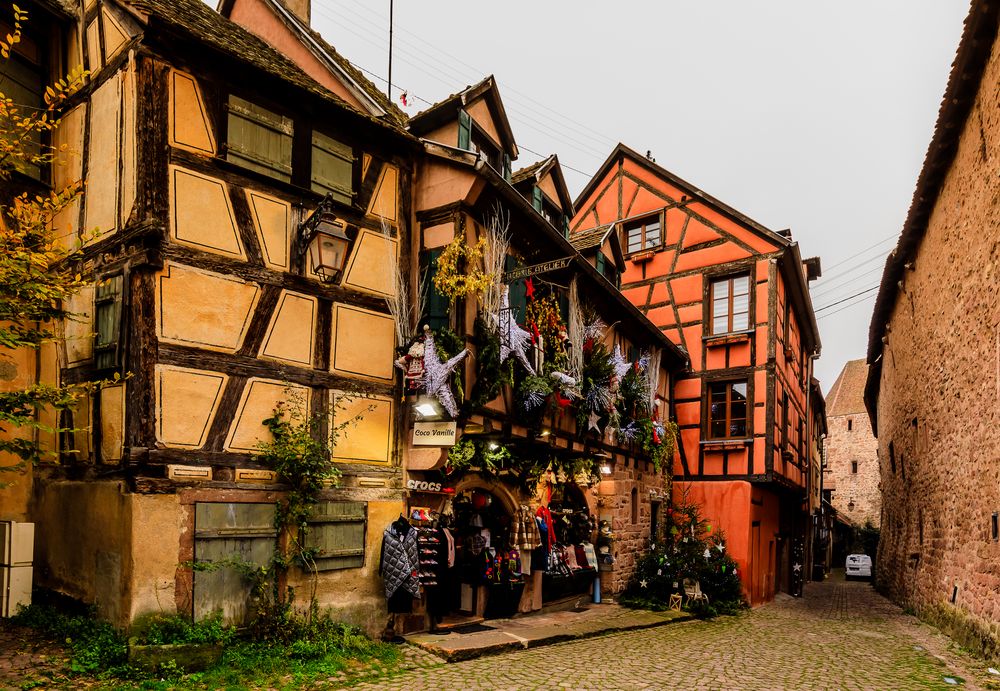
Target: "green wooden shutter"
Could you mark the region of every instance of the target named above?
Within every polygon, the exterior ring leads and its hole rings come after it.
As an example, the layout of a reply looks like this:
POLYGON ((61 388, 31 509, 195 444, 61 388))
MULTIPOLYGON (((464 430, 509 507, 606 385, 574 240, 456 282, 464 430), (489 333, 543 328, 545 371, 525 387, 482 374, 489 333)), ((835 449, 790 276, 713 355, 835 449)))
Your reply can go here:
POLYGON ((441 249, 423 250, 420 261, 421 267, 421 281, 425 292, 425 314, 422 322, 435 329, 450 327, 450 303, 447 297, 441 294, 434 286, 433 279, 436 272, 436 263, 442 251, 441 249))
POLYGON ((362 502, 322 502, 316 505, 309 520, 305 543, 307 549, 316 549, 315 558, 316 569, 320 571, 359 567, 364 566, 366 525, 366 504, 362 502))
MULTIPOLYGON (((273 557, 277 546, 277 531, 274 525, 274 503, 220 503, 198 502, 195 506, 194 562, 229 563, 242 562, 256 566, 267 566, 273 557)), ((212 570, 194 570, 193 594, 194 618, 198 620, 221 611, 225 622, 231 624, 244 624, 247 616, 247 605, 251 592, 250 584, 240 571, 231 566, 212 570)))
POLYGON ((506 181, 511 183, 512 177, 512 165, 511 160, 509 155, 505 154, 503 156, 503 176, 506 181))
POLYGON ((604 254, 599 249, 596 258, 596 268, 599 273, 607 277, 606 270, 606 260, 604 254))
POLYGON ((99 369, 115 368, 119 363, 120 326, 122 310, 122 295, 123 277, 119 275, 104 279, 97 286, 95 292, 95 340, 94 344, 95 358, 95 366, 99 369))
POLYGON ((467 150, 471 150, 471 118, 466 111, 460 109, 459 115, 458 148, 467 150))
POLYGON ((532 188, 532 204, 535 209, 540 213, 542 212, 542 203, 543 198, 541 189, 537 185, 532 188))
POLYGON ((570 235, 570 221, 568 216, 564 214, 561 219, 562 230, 565 238, 569 239, 570 235))
MULTIPOLYGON (((515 310, 514 317, 518 323, 523 325, 525 321, 527 305, 527 294, 525 281, 522 279, 518 279, 509 284, 509 306, 515 310)), ((508 255, 505 259, 505 271, 511 271, 517 268, 521 263, 515 258, 508 255)))
POLYGON ((355 160, 352 148, 319 132, 312 133, 311 186, 313 190, 322 194, 331 193, 337 200, 350 205, 353 200, 353 172, 355 160))
POLYGON ((228 104, 228 115, 227 160, 285 182, 291 182, 293 124, 291 119, 280 115, 258 105, 230 94, 228 104))

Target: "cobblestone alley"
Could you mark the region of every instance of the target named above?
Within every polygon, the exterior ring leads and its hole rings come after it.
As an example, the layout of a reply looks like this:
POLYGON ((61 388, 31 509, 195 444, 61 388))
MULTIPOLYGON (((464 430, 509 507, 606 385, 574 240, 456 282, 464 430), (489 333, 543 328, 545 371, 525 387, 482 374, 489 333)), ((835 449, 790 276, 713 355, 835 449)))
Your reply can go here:
POLYGON ((374 681, 359 688, 384 689, 539 689, 552 688, 601 689, 663 688, 668 689, 882 689, 983 688, 975 677, 986 665, 959 652, 945 636, 908 615, 877 594, 867 582, 846 582, 841 578, 807 586, 804 599, 783 598, 741 617, 722 617, 713 621, 695 621, 581 640, 459 663, 430 666, 374 681))

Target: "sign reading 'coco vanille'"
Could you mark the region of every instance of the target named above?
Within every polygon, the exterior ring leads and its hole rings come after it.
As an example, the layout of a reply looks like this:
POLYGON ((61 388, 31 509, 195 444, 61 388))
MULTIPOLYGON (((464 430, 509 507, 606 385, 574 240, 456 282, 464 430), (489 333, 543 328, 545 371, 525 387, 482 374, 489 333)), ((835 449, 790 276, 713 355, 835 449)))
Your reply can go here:
POLYGON ((456 432, 457 424, 453 420, 452 422, 415 422, 414 425, 412 442, 413 446, 453 446, 456 441, 456 432))

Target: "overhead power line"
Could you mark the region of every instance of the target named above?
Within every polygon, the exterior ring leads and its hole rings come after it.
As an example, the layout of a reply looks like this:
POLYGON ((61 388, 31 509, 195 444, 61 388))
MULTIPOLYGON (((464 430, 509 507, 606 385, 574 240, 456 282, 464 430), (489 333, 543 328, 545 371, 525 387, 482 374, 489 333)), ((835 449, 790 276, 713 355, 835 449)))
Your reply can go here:
POLYGON ((835 310, 826 313, 817 317, 817 321, 827 318, 844 311, 862 305, 875 297, 875 294, 869 294, 854 302, 842 306, 835 310))
POLYGON ((876 290, 880 287, 880 283, 865 290, 859 292, 852 295, 815 309, 814 311, 818 313, 825 310, 848 301, 856 297, 870 293, 876 290))

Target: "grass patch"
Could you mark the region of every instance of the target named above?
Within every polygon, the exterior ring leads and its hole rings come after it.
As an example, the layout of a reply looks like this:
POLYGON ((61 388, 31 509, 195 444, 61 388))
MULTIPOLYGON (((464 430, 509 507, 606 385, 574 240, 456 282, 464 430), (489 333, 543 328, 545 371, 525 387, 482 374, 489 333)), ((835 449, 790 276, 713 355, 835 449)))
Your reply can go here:
MULTIPOLYGON (((31 628, 67 646, 70 652, 69 674, 79 681, 113 689, 216 689, 297 688, 338 675, 363 677, 396 665, 402 656, 399 647, 371 640, 360 629, 334 621, 327 615, 314 610, 308 617, 289 612, 279 629, 269 628, 270 636, 251 638, 250 631, 241 633, 222 624, 221 618, 211 617, 195 624, 180 617, 156 615, 136 622, 132 633, 140 644, 159 645, 185 643, 221 644, 226 648, 219 663, 201 672, 186 673, 170 660, 153 674, 128 665, 128 640, 125 633, 96 618, 94 610, 68 601, 53 602, 41 597, 42 601, 23 610, 13 619, 13 623, 31 628)), ((44 684, 40 679, 25 680, 25 689, 44 684)))

